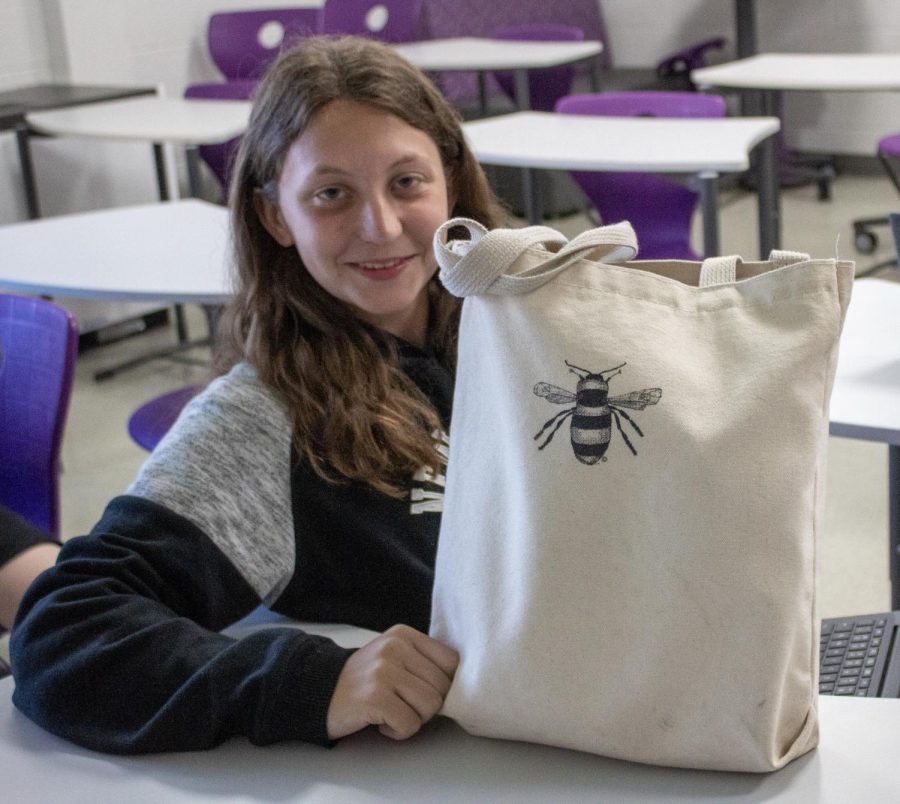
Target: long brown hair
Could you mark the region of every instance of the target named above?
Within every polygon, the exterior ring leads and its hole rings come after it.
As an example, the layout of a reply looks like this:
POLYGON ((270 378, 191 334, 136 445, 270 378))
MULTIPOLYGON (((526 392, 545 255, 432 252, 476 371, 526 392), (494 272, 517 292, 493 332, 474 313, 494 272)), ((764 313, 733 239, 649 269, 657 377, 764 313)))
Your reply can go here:
MULTIPOLYGON (((464 139, 458 116, 427 77, 385 44, 359 37, 311 37, 279 57, 261 82, 236 160, 230 192, 236 267, 236 294, 224 313, 215 368, 222 372, 238 359, 246 359, 286 403, 292 420, 294 446, 320 476, 332 482, 359 481, 391 496, 402 496, 404 481, 423 466, 437 472, 442 463, 432 434, 442 426, 433 405, 401 369, 394 339, 360 320, 348 305, 328 294, 309 274, 294 246, 281 247, 265 229, 255 210, 260 191, 271 201, 287 151, 321 109, 334 100, 343 99, 374 106, 425 132, 435 143, 443 163, 451 196, 456 199, 452 214, 472 218, 489 227, 498 225, 504 214, 464 139)), ((460 303, 433 278, 429 285, 428 349, 448 368, 454 368, 460 303)))

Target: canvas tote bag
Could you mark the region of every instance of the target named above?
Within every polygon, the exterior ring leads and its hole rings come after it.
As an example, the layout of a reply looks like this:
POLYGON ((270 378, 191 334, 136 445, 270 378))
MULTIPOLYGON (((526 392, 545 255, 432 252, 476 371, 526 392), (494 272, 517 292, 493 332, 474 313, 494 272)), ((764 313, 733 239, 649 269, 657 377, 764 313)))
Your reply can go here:
POLYGON ((853 263, 778 251, 759 264, 728 256, 703 262, 621 262, 637 250, 629 224, 591 230, 570 241, 548 227, 487 231, 473 220, 453 219, 434 237, 441 279, 451 293, 464 297, 445 498, 436 567, 431 634, 460 652, 461 662, 442 711, 473 734, 545 743, 651 764, 758 772, 778 768, 817 745, 818 624, 815 594, 816 535, 821 527, 829 403, 840 333, 852 286, 853 263), (444 242, 447 231, 467 227, 471 239, 444 242))

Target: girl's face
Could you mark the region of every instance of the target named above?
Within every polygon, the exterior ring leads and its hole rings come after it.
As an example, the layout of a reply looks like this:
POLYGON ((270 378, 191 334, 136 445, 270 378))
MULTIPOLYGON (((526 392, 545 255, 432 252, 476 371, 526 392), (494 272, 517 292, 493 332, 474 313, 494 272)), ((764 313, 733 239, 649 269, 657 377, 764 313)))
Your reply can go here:
POLYGON ((427 285, 437 268, 432 248, 433 233, 449 216, 451 205, 445 173, 437 147, 428 135, 387 112, 351 101, 335 100, 323 108, 289 149, 278 181, 278 207, 259 196, 258 213, 269 233, 283 246, 294 245, 312 277, 333 296, 351 305, 362 320, 420 346, 424 344, 428 321, 427 285))

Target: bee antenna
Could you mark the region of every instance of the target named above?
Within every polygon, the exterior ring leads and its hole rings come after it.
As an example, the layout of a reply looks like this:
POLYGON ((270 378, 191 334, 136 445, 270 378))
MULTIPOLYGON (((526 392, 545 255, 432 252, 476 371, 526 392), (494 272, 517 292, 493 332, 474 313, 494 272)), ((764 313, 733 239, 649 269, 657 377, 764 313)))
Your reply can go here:
POLYGON ((565 364, 569 367, 570 372, 579 376, 577 372, 582 372, 582 374, 586 376, 590 373, 587 370, 572 364, 567 360, 564 360, 565 364))
POLYGON ((622 373, 621 370, 628 362, 624 362, 618 366, 599 372, 602 376, 609 372, 616 372, 615 374, 611 374, 610 377, 604 378, 607 380, 614 376, 622 373))

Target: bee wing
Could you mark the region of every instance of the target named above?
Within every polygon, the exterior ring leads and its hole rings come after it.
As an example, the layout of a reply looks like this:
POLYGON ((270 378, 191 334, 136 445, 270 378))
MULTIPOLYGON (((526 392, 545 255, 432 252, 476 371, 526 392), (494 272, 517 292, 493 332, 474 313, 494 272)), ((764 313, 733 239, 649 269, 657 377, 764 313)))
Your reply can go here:
POLYGON ((564 389, 549 383, 542 382, 538 382, 533 389, 534 394, 540 397, 544 397, 553 404, 564 404, 574 402, 576 398, 574 394, 564 389))
POLYGON ((656 404, 661 397, 662 390, 659 388, 649 388, 639 391, 635 391, 619 396, 613 397, 608 400, 609 404, 636 410, 642 410, 649 405, 656 404))

